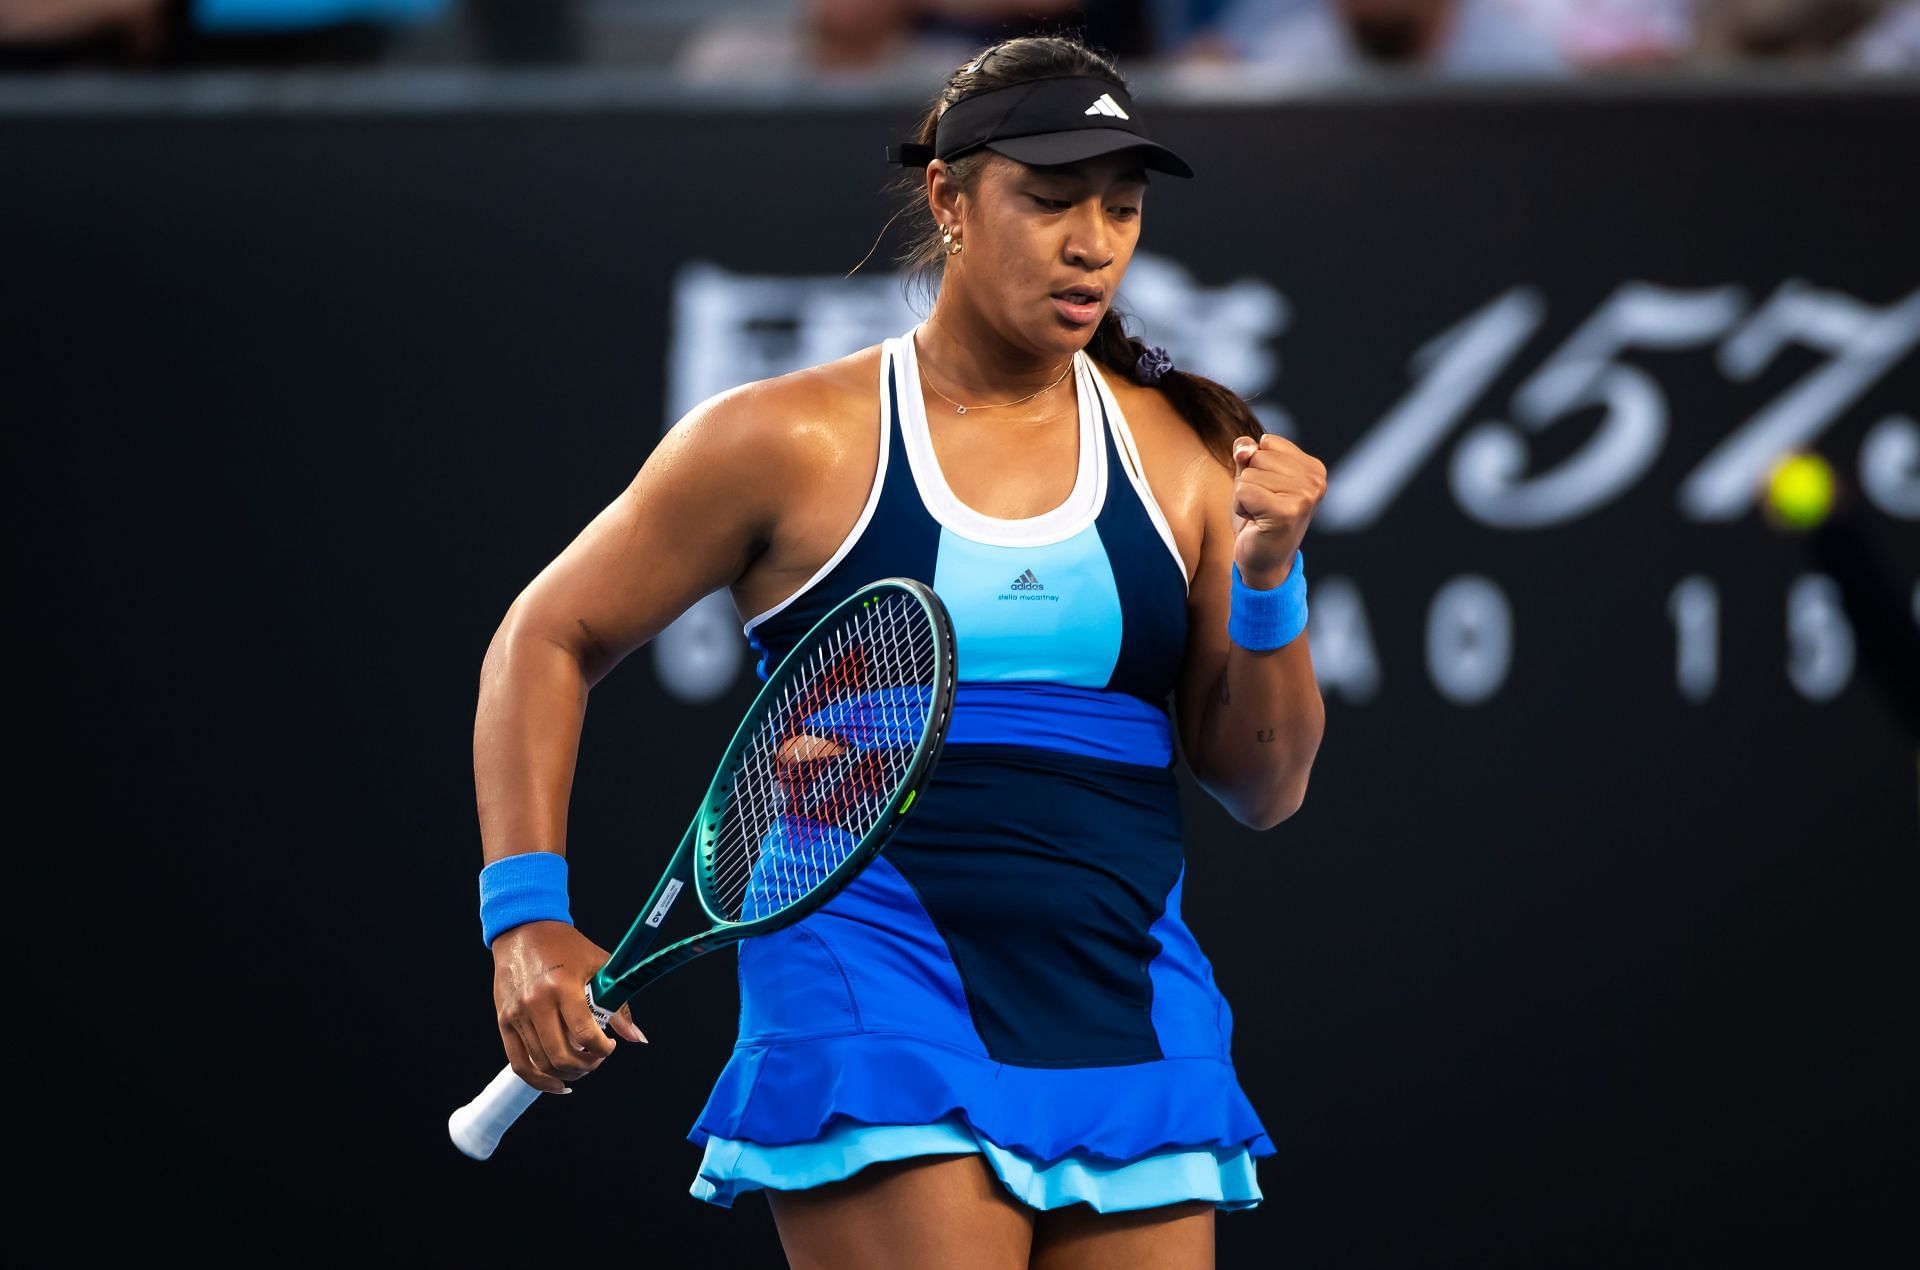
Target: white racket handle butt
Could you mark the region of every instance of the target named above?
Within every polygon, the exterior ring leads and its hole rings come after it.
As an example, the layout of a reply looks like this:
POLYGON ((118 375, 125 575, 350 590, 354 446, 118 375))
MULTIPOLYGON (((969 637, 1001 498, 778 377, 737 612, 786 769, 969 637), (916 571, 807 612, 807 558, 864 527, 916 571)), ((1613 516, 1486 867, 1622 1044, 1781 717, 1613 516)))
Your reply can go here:
POLYGON ((541 1095, 541 1091, 526 1083, 508 1065, 499 1073, 474 1100, 453 1112, 448 1121, 449 1134, 455 1146, 464 1154, 476 1160, 485 1160, 491 1156, 505 1132, 541 1095))
MULTIPOLYGON (((449 1134, 454 1144, 462 1153, 476 1160, 488 1160, 506 1131, 543 1093, 524 1081, 508 1066, 503 1069, 476 1098, 450 1115, 448 1123, 449 1134)), ((590 981, 585 987, 586 1002, 597 1022, 604 1028, 610 1025, 613 1014, 595 1002, 590 981)))

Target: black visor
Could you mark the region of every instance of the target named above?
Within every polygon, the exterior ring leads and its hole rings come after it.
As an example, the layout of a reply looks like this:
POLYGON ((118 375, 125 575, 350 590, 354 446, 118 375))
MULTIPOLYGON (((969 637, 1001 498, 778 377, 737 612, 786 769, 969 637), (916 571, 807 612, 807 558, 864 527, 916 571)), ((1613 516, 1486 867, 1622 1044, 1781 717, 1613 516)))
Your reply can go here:
POLYGON ((1184 178, 1194 176, 1192 168, 1170 150, 1149 139, 1133 102, 1123 88, 1102 78, 1062 77, 1027 82, 973 94, 952 104, 938 119, 934 147, 912 144, 888 147, 888 160, 907 166, 922 166, 934 159, 951 160, 983 146, 1029 165, 1045 166, 1066 164, 1123 150, 1138 150, 1144 167, 1184 178))

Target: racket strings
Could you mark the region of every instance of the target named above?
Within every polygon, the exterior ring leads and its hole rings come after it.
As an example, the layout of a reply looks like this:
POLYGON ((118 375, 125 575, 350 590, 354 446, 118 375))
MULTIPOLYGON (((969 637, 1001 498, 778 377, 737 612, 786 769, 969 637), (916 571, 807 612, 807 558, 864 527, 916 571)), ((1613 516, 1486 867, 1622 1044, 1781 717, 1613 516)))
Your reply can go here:
POLYGON ((938 663, 934 627, 919 603, 908 595, 882 594, 809 651, 737 760, 730 801, 706 857, 709 901, 718 917, 738 921, 767 917, 804 898, 836 870, 888 812, 926 730, 938 663))
MULTIPOLYGON (((768 915, 807 894, 838 866, 885 810, 918 735, 898 735, 920 726, 925 711, 909 708, 909 718, 875 721, 876 707, 900 713, 901 703, 859 694, 875 677, 847 652, 857 638, 842 632, 809 670, 820 676, 811 693, 787 693, 779 722, 787 738, 779 747, 757 744, 747 773, 760 789, 777 788, 784 796, 769 827, 766 812, 736 818, 714 888, 730 912, 738 906, 744 918, 768 915), (891 735, 907 746, 872 748, 873 738, 891 735), (833 711, 840 702, 852 705, 850 710, 833 711), (822 659, 827 659, 827 673, 820 674, 822 659)), ((899 658, 900 641, 895 627, 883 624, 877 628, 891 650, 886 656, 899 658)))
MULTIPOLYGON (((876 706, 899 713, 901 703, 860 694, 877 676, 848 650, 859 648, 859 632, 843 632, 823 648, 808 671, 816 676, 811 692, 789 693, 769 735, 787 734, 780 748, 757 746, 751 771, 765 789, 770 781, 785 795, 771 841, 759 834, 755 850, 728 852, 732 867, 718 875, 720 896, 730 908, 746 898, 746 916, 763 916, 805 895, 839 864, 885 810, 925 711, 912 708, 905 719, 875 720, 876 706), (873 739, 891 735, 907 748, 872 749, 873 739), (852 705, 833 719, 835 704, 852 705)), ((899 623, 880 622, 867 635, 882 644, 882 662, 912 666, 912 657, 903 657, 899 623)), ((740 818, 741 827, 756 827, 764 816, 740 818)))

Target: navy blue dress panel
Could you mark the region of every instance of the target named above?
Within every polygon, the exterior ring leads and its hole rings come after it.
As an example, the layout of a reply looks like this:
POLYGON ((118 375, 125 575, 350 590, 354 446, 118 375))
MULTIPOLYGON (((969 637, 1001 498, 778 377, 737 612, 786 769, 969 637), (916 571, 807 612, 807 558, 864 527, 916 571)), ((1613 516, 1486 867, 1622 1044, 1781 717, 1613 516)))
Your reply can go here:
POLYGON ((1095 522, 1113 566, 1113 574, 1125 619, 1120 655, 1107 687, 1164 707, 1175 688, 1187 638, 1187 577, 1161 537, 1129 482, 1103 394, 1100 403, 1110 476, 1106 500, 1095 522))
POLYGON ((968 745, 949 748, 915 809, 884 850, 947 941, 981 1041, 996 1061, 1027 1066, 1095 1066, 1147 1062, 1164 1057, 1153 1019, 1154 983, 1148 969, 1161 950, 1153 933, 1182 870, 1180 805, 1172 771, 1026 747, 968 745))
MULTIPOLYGON (((688 1138, 703 1147, 711 1138, 776 1146, 817 1141, 840 1125, 932 1125, 957 1115, 991 1142, 1047 1164, 1073 1155, 1121 1164, 1171 1149, 1248 1150, 1257 1158, 1276 1150, 1236 1078, 1229 1052, 1231 1021, 1206 962, 1179 919, 1177 881, 1152 932, 1164 951, 1152 961, 1152 1013, 1164 1058, 1142 1062, 1070 1066, 1009 1063, 992 1059, 980 1035, 948 938, 935 924, 888 849, 820 910, 793 927, 744 941, 738 948, 742 1009, 738 1042, 688 1138)), ((1052 1007, 1061 1016, 1079 1016, 1083 995, 1069 982, 1052 1007)), ((1008 763, 1029 762, 1030 754, 1006 754, 1008 763)))

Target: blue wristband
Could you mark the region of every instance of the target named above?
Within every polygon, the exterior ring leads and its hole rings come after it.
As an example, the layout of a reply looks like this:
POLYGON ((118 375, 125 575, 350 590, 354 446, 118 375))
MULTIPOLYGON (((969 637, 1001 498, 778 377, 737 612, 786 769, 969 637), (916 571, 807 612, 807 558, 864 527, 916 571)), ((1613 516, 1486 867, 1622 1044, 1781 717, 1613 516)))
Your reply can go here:
POLYGON ((567 861, 555 852, 536 851, 504 857, 484 867, 479 876, 480 912, 484 943, 489 947, 500 934, 516 926, 535 921, 549 920, 570 923, 567 886, 567 861))
POLYGON ((1305 629, 1308 619, 1303 553, 1297 550, 1288 577, 1277 587, 1263 590, 1250 587, 1243 581, 1236 561, 1231 568, 1232 586, 1228 630, 1230 639, 1244 648, 1255 650, 1277 649, 1291 643, 1305 629))

